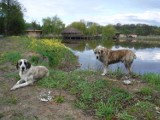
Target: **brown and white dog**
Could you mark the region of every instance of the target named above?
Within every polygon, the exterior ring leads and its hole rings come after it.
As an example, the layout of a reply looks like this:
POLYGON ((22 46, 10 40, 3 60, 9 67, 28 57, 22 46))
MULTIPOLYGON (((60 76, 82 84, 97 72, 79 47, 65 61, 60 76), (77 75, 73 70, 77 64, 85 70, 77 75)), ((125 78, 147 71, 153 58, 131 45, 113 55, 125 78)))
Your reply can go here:
POLYGON ((107 69, 108 65, 120 62, 124 63, 125 67, 128 71, 129 75, 131 72, 131 66, 133 62, 133 61, 136 57, 135 53, 133 51, 124 49, 125 50, 110 50, 104 47, 100 46, 99 46, 94 49, 94 53, 97 59, 103 63, 104 65, 104 69, 102 75, 105 75, 107 73, 107 69))
POLYGON ((30 85, 31 85, 36 81, 40 79, 44 78, 44 77, 49 75, 49 70, 44 66, 33 66, 28 62, 29 61, 25 59, 21 59, 17 62, 17 66, 16 66, 19 71, 20 80, 10 89, 13 90, 14 90, 18 88, 24 87, 30 85))

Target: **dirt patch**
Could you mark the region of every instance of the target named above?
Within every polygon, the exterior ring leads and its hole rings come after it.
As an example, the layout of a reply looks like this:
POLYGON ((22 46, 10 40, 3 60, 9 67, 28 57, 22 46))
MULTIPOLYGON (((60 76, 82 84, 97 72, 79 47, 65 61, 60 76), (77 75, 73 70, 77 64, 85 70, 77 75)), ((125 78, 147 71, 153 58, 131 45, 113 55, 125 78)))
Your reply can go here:
POLYGON ((26 87, 24 88, 18 89, 15 91, 10 91, 11 86, 16 83, 15 79, 7 79, 1 76, 0 81, 2 83, 0 89, 0 97, 2 98, 6 98, 6 100, 3 104, 1 100, 0 107, 0 113, 4 116, 0 119, 5 120, 22 118, 31 119, 40 119, 47 120, 45 119, 66 120, 88 120, 95 119, 91 116, 88 116, 84 114, 83 115, 83 111, 75 108, 74 105, 74 100, 75 100, 74 96, 73 96, 69 94, 65 91, 61 91, 61 95, 64 96, 64 102, 62 103, 56 103, 55 101, 45 102, 40 101, 40 94, 42 94, 44 92, 51 91, 51 94, 50 94, 53 98, 58 95, 60 94, 60 90, 51 89, 47 89, 41 88, 35 85, 26 87))

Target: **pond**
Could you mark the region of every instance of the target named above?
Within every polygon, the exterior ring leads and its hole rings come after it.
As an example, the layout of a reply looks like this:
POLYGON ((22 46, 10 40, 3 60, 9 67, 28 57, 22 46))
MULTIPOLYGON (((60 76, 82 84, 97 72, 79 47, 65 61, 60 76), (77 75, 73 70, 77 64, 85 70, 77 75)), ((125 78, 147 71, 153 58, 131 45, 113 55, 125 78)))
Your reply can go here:
MULTIPOLYGON (((137 57, 134 61, 132 65, 132 71, 135 73, 141 74, 148 73, 160 73, 160 46, 146 44, 134 43, 130 42, 122 43, 115 43, 111 41, 104 41, 98 40, 96 41, 82 41, 78 43, 74 44, 66 44, 67 46, 71 48, 74 54, 78 56, 79 64, 80 62, 81 66, 80 69, 85 70, 91 70, 102 71, 103 69, 103 64, 97 60, 94 54, 93 50, 96 46, 101 45, 110 49, 114 50, 125 49, 129 49, 135 52, 135 53, 137 57)), ((114 71, 118 68, 119 68, 125 73, 127 72, 123 64, 121 63, 117 63, 115 64, 109 65, 109 69, 110 71, 114 71)))

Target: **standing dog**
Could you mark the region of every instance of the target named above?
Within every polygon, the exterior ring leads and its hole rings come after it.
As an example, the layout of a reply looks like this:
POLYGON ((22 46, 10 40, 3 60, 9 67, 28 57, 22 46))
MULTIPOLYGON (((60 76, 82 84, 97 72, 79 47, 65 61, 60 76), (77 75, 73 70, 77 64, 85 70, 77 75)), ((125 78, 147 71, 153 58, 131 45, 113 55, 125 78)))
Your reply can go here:
POLYGON ((94 49, 94 53, 97 59, 101 61, 104 65, 104 70, 102 74, 103 75, 105 75, 107 73, 107 69, 108 65, 113 64, 119 62, 120 62, 124 63, 125 67, 128 71, 129 75, 131 72, 131 66, 133 62, 133 61, 136 57, 135 53, 130 50, 110 50, 104 47, 100 46, 99 46, 94 49))
POLYGON ((44 77, 49 75, 49 70, 44 66, 33 66, 25 59, 20 59, 17 63, 17 69, 19 69, 19 73, 20 79, 11 89, 11 90, 15 90, 15 89, 27 86, 32 84, 36 81, 43 78, 44 77))

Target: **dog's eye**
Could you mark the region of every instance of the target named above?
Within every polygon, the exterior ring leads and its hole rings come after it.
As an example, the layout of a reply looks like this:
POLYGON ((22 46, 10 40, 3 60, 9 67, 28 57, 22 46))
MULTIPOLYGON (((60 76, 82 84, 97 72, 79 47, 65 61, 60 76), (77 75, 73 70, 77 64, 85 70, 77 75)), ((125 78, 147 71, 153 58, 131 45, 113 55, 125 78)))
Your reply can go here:
POLYGON ((95 55, 97 52, 94 52, 95 55))
POLYGON ((23 63, 21 62, 18 64, 21 65, 23 63))
POLYGON ((100 54, 100 52, 97 53, 100 54))
POLYGON ((25 65, 27 65, 27 62, 24 62, 25 65))

